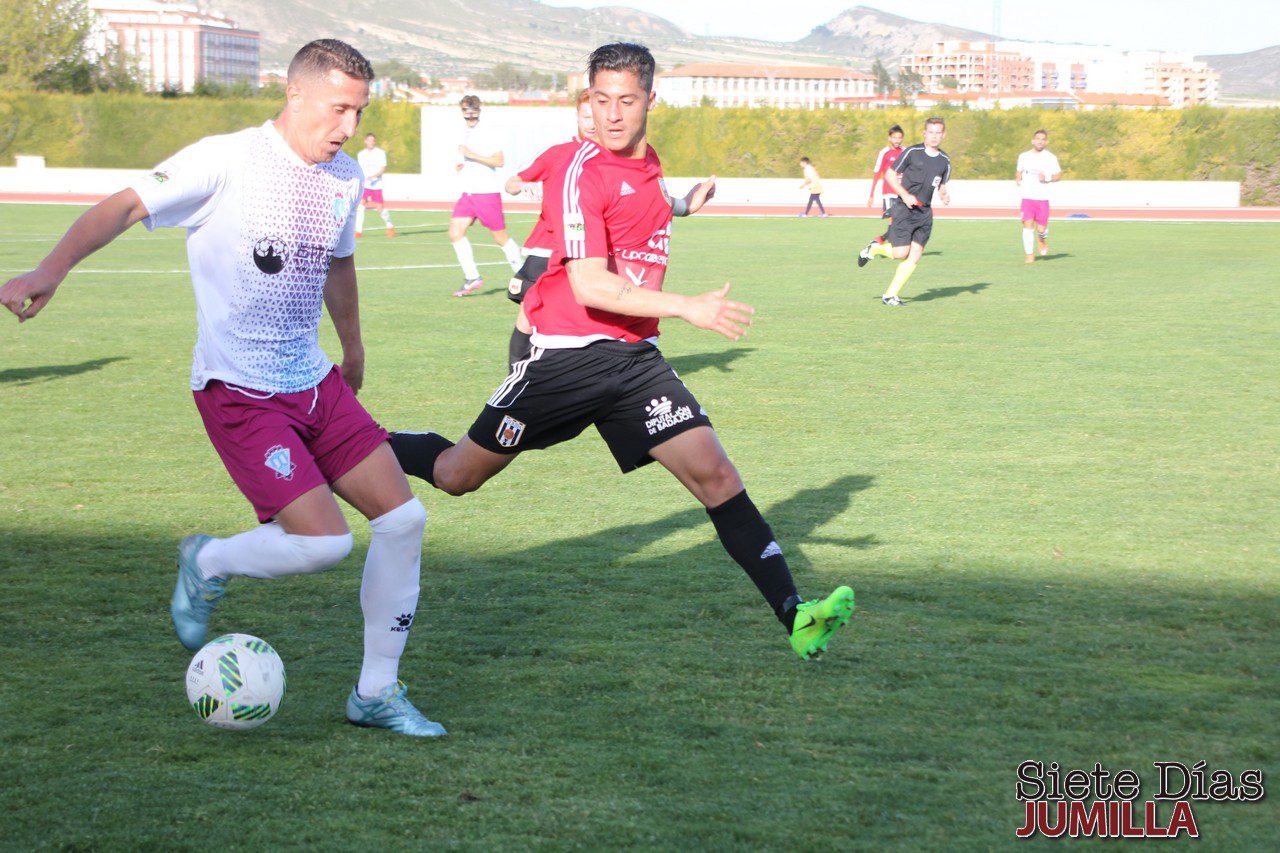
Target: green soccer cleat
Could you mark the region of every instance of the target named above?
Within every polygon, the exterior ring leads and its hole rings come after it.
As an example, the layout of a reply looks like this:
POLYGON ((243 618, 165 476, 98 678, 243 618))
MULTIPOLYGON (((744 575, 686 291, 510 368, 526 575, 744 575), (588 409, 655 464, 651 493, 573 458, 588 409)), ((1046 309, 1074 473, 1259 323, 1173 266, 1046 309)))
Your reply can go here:
POLYGON ((823 600, 802 603, 797 606, 790 642, 793 649, 802 660, 814 660, 823 653, 831 636, 850 619, 854 611, 854 591, 849 586, 840 586, 823 600))
POLYGON ((175 630, 183 646, 191 651, 199 650, 204 644, 209 620, 225 592, 226 580, 219 578, 204 579, 195 561, 199 552, 213 537, 202 534, 196 534, 183 539, 179 546, 178 577, 171 603, 171 615, 175 630))
POLYGON ((389 729, 406 735, 425 737, 438 737, 448 734, 443 726, 426 718, 406 697, 406 687, 403 682, 396 682, 371 699, 362 699, 354 686, 347 702, 346 713, 348 721, 357 726, 389 729))

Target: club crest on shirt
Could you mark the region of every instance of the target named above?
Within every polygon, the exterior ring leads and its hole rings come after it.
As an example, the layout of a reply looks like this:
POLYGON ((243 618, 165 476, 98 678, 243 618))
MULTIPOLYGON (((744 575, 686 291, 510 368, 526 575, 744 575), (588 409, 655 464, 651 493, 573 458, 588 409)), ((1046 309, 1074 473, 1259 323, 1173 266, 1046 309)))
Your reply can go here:
POLYGON ((496 433, 496 439, 501 447, 513 447, 519 443, 525 429, 526 424, 508 415, 503 418, 496 433))
POLYGON ((161 171, 155 171, 149 176, 152 178, 158 183, 164 183, 168 181, 170 177, 167 172, 161 171))
POLYGON ((664 199, 670 206, 672 203, 672 199, 666 187, 664 178, 659 178, 658 185, 664 199))
POLYGON ((344 194, 336 192, 333 203, 333 210, 336 221, 340 223, 345 221, 350 209, 350 202, 344 194))
POLYGON ((291 480, 296 469, 296 465, 292 462, 289 448, 279 445, 275 445, 266 452, 264 464, 273 471, 278 479, 291 480))
POLYGON ((268 236, 257 241, 253 247, 253 259, 256 267, 262 272, 269 275, 275 275, 282 271, 288 259, 288 248, 283 240, 275 236, 268 236))

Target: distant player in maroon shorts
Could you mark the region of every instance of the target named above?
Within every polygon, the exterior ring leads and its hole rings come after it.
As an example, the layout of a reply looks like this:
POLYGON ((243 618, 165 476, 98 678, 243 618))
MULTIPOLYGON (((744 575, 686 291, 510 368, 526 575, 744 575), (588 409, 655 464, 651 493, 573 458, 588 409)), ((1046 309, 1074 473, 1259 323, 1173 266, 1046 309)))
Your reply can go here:
MULTIPOLYGON (((821 653, 832 635, 853 613, 853 591, 843 586, 823 601, 805 602, 799 597, 779 542, 748 495, 705 410, 657 350, 659 317, 677 317, 736 341, 751 322, 751 307, 728 299, 729 285, 694 297, 664 292, 673 212, 657 153, 647 142, 647 114, 655 102, 653 57, 645 47, 614 43, 595 49, 588 62, 592 110, 599 143, 585 140, 571 159, 564 179, 561 220, 550 268, 524 301, 533 332, 531 355, 513 367, 465 436, 455 446, 435 433, 395 433, 391 443, 405 470, 456 496, 475 490, 506 467, 521 451, 547 448, 577 436, 588 426, 595 426, 624 473, 656 461, 672 473, 705 508, 723 546, 754 583, 786 630, 794 653, 807 660, 821 653)), ((699 187, 690 206, 692 212, 705 201, 705 188, 699 187)))
POLYGON ((460 297, 470 295, 485 286, 474 258, 474 250, 466 235, 468 228, 477 220, 490 231, 514 272, 521 266, 520 246, 507 234, 497 171, 506 162, 499 138, 492 128, 481 123, 481 102, 476 95, 466 95, 460 102, 465 127, 462 144, 458 145, 459 161, 456 165, 462 192, 451 213, 449 237, 464 275, 464 284, 452 295, 460 297))
POLYGON ((206 137, 172 156, 150 174, 84 213, 37 269, 0 287, 0 302, 24 321, 38 314, 72 267, 139 221, 152 227, 184 227, 199 321, 190 386, 212 444, 262 524, 226 539, 197 534, 181 542, 171 614, 180 642, 191 651, 204 645, 208 622, 231 577, 275 578, 330 569, 349 555, 354 541, 334 493, 368 517, 372 533, 359 594, 364 617, 364 658, 358 681, 346 700, 350 722, 424 737, 445 734, 408 702, 397 673, 419 594, 420 557, 426 516, 386 442, 386 433, 354 398, 365 373, 354 260, 354 209, 361 196, 362 171, 340 148, 354 133, 369 97, 373 68, 358 51, 342 42, 326 38, 303 46, 288 67, 287 105, 275 120, 232 134, 206 137), (344 353, 341 368, 329 361, 317 343, 322 305, 328 309, 344 353))

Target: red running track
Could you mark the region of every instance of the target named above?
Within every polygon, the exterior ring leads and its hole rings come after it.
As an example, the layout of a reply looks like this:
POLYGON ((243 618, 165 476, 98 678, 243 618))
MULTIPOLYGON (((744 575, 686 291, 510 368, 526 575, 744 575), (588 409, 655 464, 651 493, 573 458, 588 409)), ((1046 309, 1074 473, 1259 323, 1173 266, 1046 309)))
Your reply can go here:
MULTIPOLYGON (((1220 221, 1229 222, 1280 222, 1280 207, 1242 207, 1238 208, 1053 208, 1053 218, 1059 220, 1072 217, 1106 220, 1220 221)), ((714 200, 701 215, 796 217, 798 206, 717 204, 714 200)), ((92 204, 106 197, 102 195, 76 194, 0 193, 0 203, 37 203, 92 204)), ((987 219, 1017 219, 1020 214, 1017 208, 986 208, 936 207, 935 214, 941 218, 987 219)), ((393 210, 450 211, 452 202, 412 201, 392 201, 387 205, 393 210)), ((879 208, 867 208, 863 206, 827 206, 828 212, 834 217, 879 218, 879 208)), ((514 201, 505 203, 505 209, 514 212, 538 212, 539 206, 536 202, 514 201)))

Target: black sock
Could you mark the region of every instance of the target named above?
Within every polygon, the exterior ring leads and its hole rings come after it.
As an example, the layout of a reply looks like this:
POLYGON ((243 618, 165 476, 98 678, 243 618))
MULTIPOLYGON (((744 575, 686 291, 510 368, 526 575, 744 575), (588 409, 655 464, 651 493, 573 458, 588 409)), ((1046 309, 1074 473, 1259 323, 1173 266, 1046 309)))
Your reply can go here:
POLYGON ((725 549, 754 582, 781 622, 790 631, 799 597, 787 564, 769 526, 744 490, 724 503, 707 511, 725 549))
POLYGON ((514 328, 509 343, 509 352, 507 370, 516 363, 523 360, 529 356, 531 351, 530 334, 522 332, 517 328, 514 328))
POLYGON ((392 432, 389 438, 389 442, 403 471, 407 474, 421 478, 434 486, 434 465, 438 456, 454 444, 437 433, 392 432))

